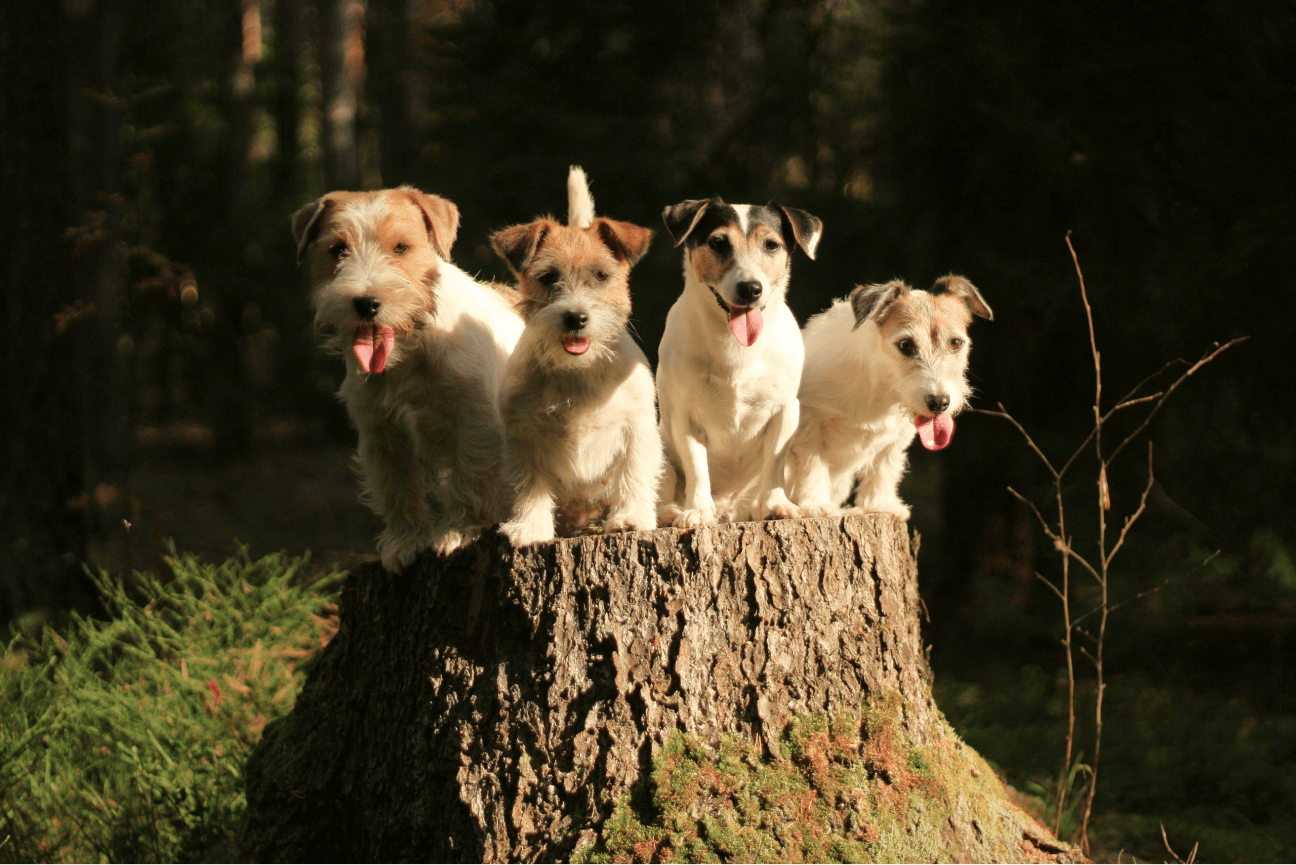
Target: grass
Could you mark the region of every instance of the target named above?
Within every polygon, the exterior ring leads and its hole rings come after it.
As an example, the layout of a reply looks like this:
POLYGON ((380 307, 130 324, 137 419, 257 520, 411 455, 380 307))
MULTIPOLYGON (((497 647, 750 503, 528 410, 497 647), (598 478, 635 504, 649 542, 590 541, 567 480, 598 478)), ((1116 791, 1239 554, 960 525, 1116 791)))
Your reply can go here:
POLYGON ((302 662, 330 638, 336 624, 329 615, 338 575, 310 578, 306 559, 274 555, 253 561, 245 549, 224 564, 207 564, 192 556, 173 554, 167 559, 175 578, 167 582, 138 572, 128 590, 123 580, 101 572, 94 578, 111 618, 105 622, 74 616, 67 626, 14 637, 0 657, 0 861, 181 861, 217 855, 228 846, 245 806, 242 771, 246 755, 268 721, 288 713, 303 682, 302 662))
MULTIPOLYGON (((1168 858, 1160 834, 1161 823, 1181 856, 1200 841, 1199 862, 1291 861, 1296 854, 1296 774, 1296 718, 1188 683, 1159 681, 1145 673, 1129 671, 1112 676, 1109 686, 1108 767, 1104 782, 1099 786, 1091 832, 1095 860, 1164 861, 1168 858)), ((993 676, 984 676, 978 684, 937 677, 936 698, 954 725, 972 746, 1002 769, 1009 782, 1035 798, 1035 813, 1052 815, 1055 801, 1052 758, 1060 751, 1064 729, 1060 715, 1065 695, 1064 670, 1051 676, 1040 667, 1011 668, 1006 664, 993 676)), ((1063 837, 1078 830, 1078 819, 1064 820, 1063 837)))

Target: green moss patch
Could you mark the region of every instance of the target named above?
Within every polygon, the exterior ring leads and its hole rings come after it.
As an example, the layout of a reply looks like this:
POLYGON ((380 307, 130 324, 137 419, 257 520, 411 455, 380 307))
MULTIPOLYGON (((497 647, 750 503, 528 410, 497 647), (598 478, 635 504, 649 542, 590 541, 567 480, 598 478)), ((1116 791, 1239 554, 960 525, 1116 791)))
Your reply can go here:
POLYGON ((737 736, 725 737, 713 753, 687 734, 675 733, 654 757, 651 776, 616 807, 593 843, 577 851, 577 862, 814 862, 1017 861, 1048 857, 1024 837, 1029 818, 1009 802, 1002 784, 984 761, 960 741, 942 717, 935 722, 930 743, 913 745, 901 724, 903 708, 899 694, 888 694, 857 713, 799 715, 780 741, 783 760, 765 758, 754 743, 737 736))

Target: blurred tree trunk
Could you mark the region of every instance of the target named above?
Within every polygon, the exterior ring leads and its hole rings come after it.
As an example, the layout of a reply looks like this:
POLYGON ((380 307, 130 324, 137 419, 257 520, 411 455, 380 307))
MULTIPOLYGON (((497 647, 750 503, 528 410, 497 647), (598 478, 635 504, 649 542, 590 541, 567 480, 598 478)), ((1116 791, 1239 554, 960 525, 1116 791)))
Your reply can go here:
POLYGON ((212 423, 218 453, 223 457, 245 453, 250 448, 253 424, 249 373, 243 345, 243 315, 254 289, 248 283, 246 254, 254 230, 252 192, 252 149, 255 127, 257 68, 263 57, 262 8, 260 0, 233 0, 237 27, 227 93, 229 128, 226 152, 224 195, 226 246, 228 256, 208 272, 221 282, 221 305, 213 334, 218 359, 210 379, 215 406, 212 423))
POLYGON ((381 0, 370 5, 366 92, 370 94, 368 114, 377 108, 383 178, 387 185, 422 182, 419 176, 420 155, 427 138, 427 119, 430 95, 424 55, 430 5, 426 0, 381 0))
POLYGON ((325 152, 326 181, 329 188, 358 189, 361 184, 358 123, 365 68, 365 28, 366 0, 324 0, 324 46, 325 152))
POLYGON ((113 241, 118 120, 112 96, 118 39, 116 9, 111 2, 68 0, 55 15, 42 4, 9 3, 0 8, 0 148, 6 207, 0 210, 0 230, 6 238, 3 279, 5 423, 0 424, 0 623, 28 611, 92 606, 95 595, 82 570, 93 526, 120 531, 120 477, 125 419, 117 345, 121 287, 113 241))
POLYGON ((300 49, 303 39, 301 0, 274 0, 275 19, 274 30, 275 119, 277 135, 277 176, 279 201, 289 209, 296 205, 299 196, 298 145, 301 108, 299 98, 302 83, 300 49))

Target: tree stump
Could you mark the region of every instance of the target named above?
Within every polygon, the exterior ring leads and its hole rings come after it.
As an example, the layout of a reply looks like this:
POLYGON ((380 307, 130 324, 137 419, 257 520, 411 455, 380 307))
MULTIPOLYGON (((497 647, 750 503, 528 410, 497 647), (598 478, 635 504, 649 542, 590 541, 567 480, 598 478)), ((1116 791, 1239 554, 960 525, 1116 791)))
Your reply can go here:
POLYGON ((351 574, 341 596, 341 630, 314 663, 292 715, 269 727, 247 770, 249 812, 240 843, 252 860, 565 861, 592 837, 648 770, 655 751, 680 730, 713 748, 728 734, 745 737, 780 760, 780 736, 798 713, 854 711, 890 693, 901 697, 899 724, 910 743, 960 755, 960 771, 995 787, 988 795, 941 794, 952 801, 938 823, 911 816, 905 829, 939 858, 973 860, 1039 858, 1064 861, 1075 854, 1009 803, 990 770, 950 731, 930 697, 930 674, 920 638, 916 563, 904 523, 891 516, 871 515, 829 519, 790 520, 564 539, 518 551, 495 535, 446 559, 426 555, 399 577, 369 563, 351 574))

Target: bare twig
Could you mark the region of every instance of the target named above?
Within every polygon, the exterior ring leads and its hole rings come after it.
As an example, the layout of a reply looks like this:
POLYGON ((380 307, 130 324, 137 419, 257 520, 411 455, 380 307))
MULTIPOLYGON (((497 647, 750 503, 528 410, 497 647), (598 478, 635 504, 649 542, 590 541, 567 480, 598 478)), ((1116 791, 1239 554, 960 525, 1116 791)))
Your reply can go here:
MULTIPOLYGON (((1109 571, 1118 552, 1122 550, 1132 528, 1146 511, 1148 499, 1155 484, 1152 443, 1148 451, 1148 478, 1137 508, 1126 518, 1114 544, 1108 547, 1107 516, 1113 505, 1107 471, 1124 448, 1147 429, 1152 419, 1181 384, 1224 351, 1248 339, 1242 336, 1222 345, 1216 343, 1192 365, 1181 359, 1172 360, 1141 381, 1104 413, 1102 406, 1102 370, 1092 309, 1077 254, 1068 231, 1066 241, 1076 271, 1088 329, 1094 373, 1093 425, 1076 449, 1058 469, 1019 422, 999 403, 999 411, 976 410, 982 414, 1003 418, 1014 426, 1051 475, 1057 510, 1056 526, 1050 523, 1038 506, 1009 486, 1008 491, 1031 511, 1061 557, 1062 576, 1058 584, 1037 572, 1035 576, 1061 600, 1068 676, 1068 724, 1065 757, 1059 778, 1054 833, 1060 834, 1063 810, 1069 788, 1075 730, 1076 684, 1073 656, 1076 649, 1093 665, 1097 687, 1094 708, 1094 745, 1079 834, 1083 851, 1089 852, 1088 828, 1097 785, 1103 723, 1105 634, 1110 614, 1127 603, 1162 589, 1169 581, 1113 605, 1110 601, 1109 571), (1067 533, 1063 483, 1069 469, 1092 446, 1097 469, 1096 492, 1098 515, 1097 558, 1092 562, 1076 552, 1067 533), (1100 590, 1099 604, 1073 620, 1071 615, 1069 566, 1073 560, 1095 580, 1100 590), (1103 428, 1118 411, 1145 405, 1152 407, 1133 431, 1109 453, 1103 452, 1103 428), (1167 388, 1152 394, 1139 396, 1144 387, 1178 364, 1188 366, 1167 388), (1082 628, 1080 624, 1094 615, 1100 617, 1096 635, 1082 628), (1091 643, 1094 650, 1073 644, 1073 634, 1078 634, 1091 643)), ((1197 566, 1204 567, 1218 552, 1197 566)), ((1195 861, 1196 847, 1187 861, 1195 861)))
POLYGON ((1134 513, 1126 518, 1117 541, 1108 553, 1103 563, 1104 570, 1108 567, 1118 551, 1123 545, 1130 529, 1138 519, 1145 511, 1148 497, 1155 483, 1153 468, 1153 443, 1148 441, 1148 480, 1137 509, 1134 513))
POLYGON ((1213 342, 1214 349, 1206 353, 1174 382, 1170 385, 1138 427, 1128 435, 1106 459, 1106 465, 1110 465, 1121 450, 1146 429, 1152 419, 1158 412, 1172 393, 1188 378, 1219 355, 1230 348, 1249 340, 1250 336, 1244 336, 1233 339, 1222 345, 1213 342))
POLYGON ((1065 599, 1065 597, 1060 589, 1053 583, 1037 571, 1036 571, 1034 575, 1061 599, 1065 599))
POLYGON ((1199 846, 1199 842, 1195 843, 1189 854, 1187 859, 1180 858, 1168 842, 1168 838, 1163 823, 1160 825, 1163 842, 1167 850, 1175 861, 1181 865, 1191 865, 1196 862, 1196 858, 1199 846))
POLYGON ((996 412, 982 409, 974 409, 978 413, 1000 417, 1009 421, 1021 434, 1029 446, 1041 460, 1056 479, 1059 475, 1052 464, 1018 421, 1008 413, 1002 403, 998 403, 1000 411, 996 412))

